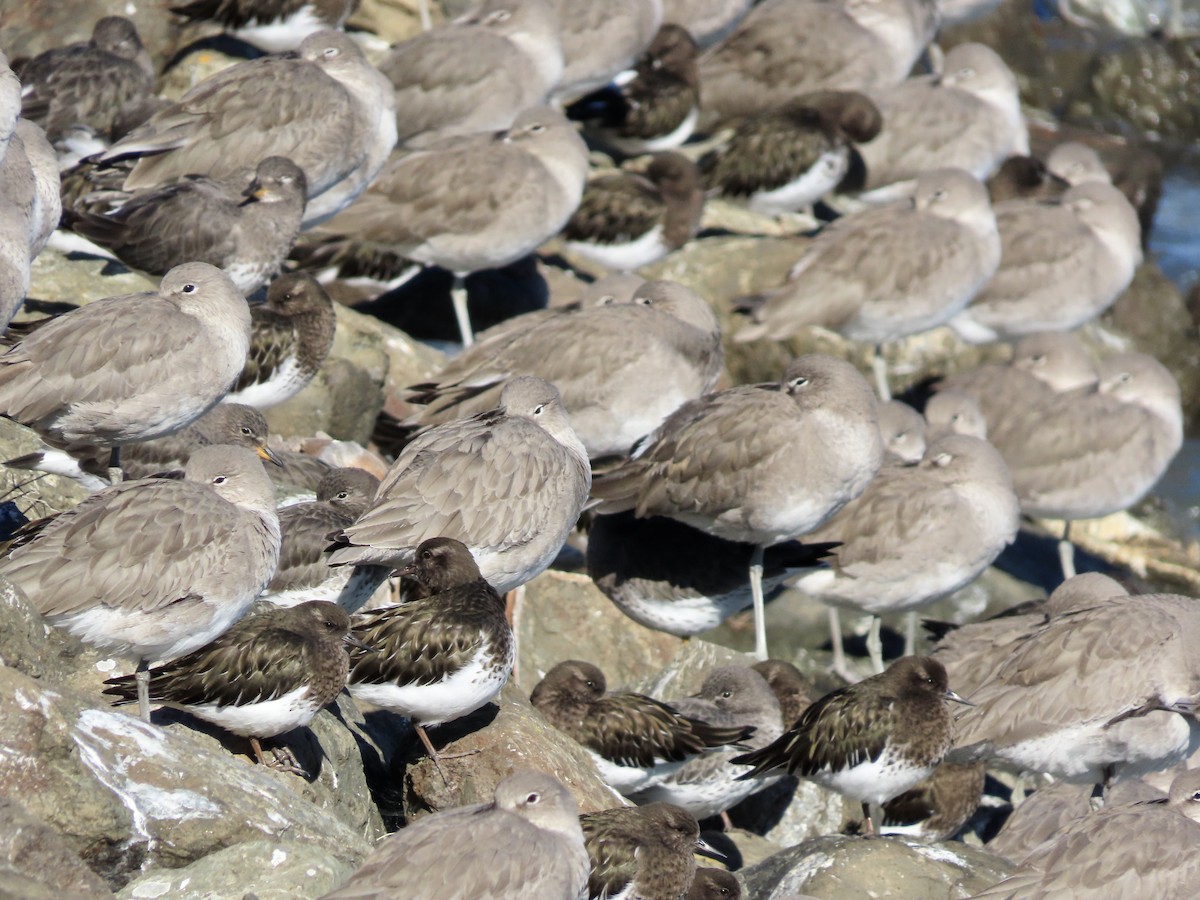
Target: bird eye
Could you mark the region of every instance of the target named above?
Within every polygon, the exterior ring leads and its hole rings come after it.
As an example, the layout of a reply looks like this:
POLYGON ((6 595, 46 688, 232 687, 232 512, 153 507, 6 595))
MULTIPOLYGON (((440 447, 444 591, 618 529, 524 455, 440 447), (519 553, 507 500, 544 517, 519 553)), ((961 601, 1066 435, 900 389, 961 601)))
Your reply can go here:
POLYGON ((537 804, 540 800, 540 794, 535 792, 529 794, 525 799, 525 805, 532 805, 537 804))
POLYGON ((193 293, 196 289, 196 284, 189 283, 184 285, 181 289, 183 293, 193 293))
POLYGON ((721 697, 724 699, 728 699, 732 697, 732 691, 727 690, 722 692, 721 697))
POLYGON ((335 630, 339 628, 338 623, 332 620, 328 619, 324 623, 325 627, 331 630, 335 630))
POLYGON ((421 559, 432 559, 434 555, 432 550, 427 549, 421 552, 421 559))
POLYGON ((336 495, 335 499, 342 500, 348 499, 349 493, 343 490, 336 495))
POLYGON ((493 12, 483 20, 482 24, 487 25, 502 23, 511 18, 511 12, 506 9, 501 9, 493 12))
POLYGON ((799 376, 789 381, 789 389, 794 390, 807 385, 809 381, 808 377, 804 376, 799 376))
POLYGON ((585 683, 587 687, 595 689, 596 685, 593 680, 587 680, 585 683))
POLYGON ((1192 796, 1191 799, 1196 801, 1200 801, 1200 791, 1196 791, 1192 796))
POLYGON ((340 49, 335 47, 330 47, 323 50, 323 55, 328 58, 334 58, 340 55, 340 49))
POLYGON ((226 476, 222 475, 218 475, 212 479, 212 484, 222 484, 226 482, 226 476))
POLYGON ((538 134, 542 133, 546 130, 546 126, 541 124, 534 124, 529 127, 528 131, 532 134, 538 134))
POLYGON ((246 436, 250 436, 253 430, 246 426, 241 426, 241 433, 246 436))
POLYGON ((543 404, 537 406, 533 411, 533 415, 540 415, 544 410, 545 406, 543 404))
POLYGON ((637 297, 634 302, 638 305, 649 307, 653 307, 653 301, 651 298, 643 297, 637 297))

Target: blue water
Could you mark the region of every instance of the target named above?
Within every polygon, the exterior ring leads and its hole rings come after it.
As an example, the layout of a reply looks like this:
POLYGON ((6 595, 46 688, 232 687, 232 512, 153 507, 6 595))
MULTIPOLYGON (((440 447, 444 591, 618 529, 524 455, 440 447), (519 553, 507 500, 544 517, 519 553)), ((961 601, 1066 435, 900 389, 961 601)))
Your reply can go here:
POLYGON ((1164 273, 1185 293, 1200 279, 1200 183, 1200 159, 1191 158, 1170 165, 1164 178, 1163 191, 1150 236, 1150 247, 1164 273))

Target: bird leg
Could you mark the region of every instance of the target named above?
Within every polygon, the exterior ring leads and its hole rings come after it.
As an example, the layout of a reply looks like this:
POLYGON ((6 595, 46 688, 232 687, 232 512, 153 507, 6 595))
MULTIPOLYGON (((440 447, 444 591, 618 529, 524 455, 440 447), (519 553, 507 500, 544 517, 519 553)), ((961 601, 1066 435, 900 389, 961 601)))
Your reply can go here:
POLYGON ((123 470, 121 469, 119 457, 120 449, 117 445, 110 449, 110 457, 107 474, 111 485, 120 484, 123 480, 123 470))
POLYGON ((765 621, 765 604, 762 583, 762 579, 765 547, 756 545, 752 554, 749 571, 752 599, 755 622, 755 655, 757 660, 764 661, 768 658, 765 621))
POLYGON ((476 749, 454 754, 439 754, 433 746, 426 731, 423 726, 414 722, 414 728, 427 753, 434 765, 445 786, 450 787, 450 783, 441 766, 441 759, 459 759, 475 755, 481 751, 476 749))
POLYGON ((1064 580, 1074 577, 1076 573, 1074 558, 1074 547, 1069 538, 1071 522, 1068 520, 1064 522, 1062 536, 1058 544, 1058 552, 1064 580))
POLYGON ((868 654, 875 674, 881 674, 884 670, 881 633, 881 619, 877 616, 872 616, 866 643, 868 654))
POLYGON ((888 402, 891 398, 888 376, 887 363, 883 355, 883 349, 881 345, 875 345, 871 363, 876 384, 877 392, 881 402, 888 402))
POLYGON ((287 747, 276 747, 272 748, 270 760, 265 754, 258 738, 250 736, 249 742, 257 762, 265 767, 298 775, 307 778, 310 773, 301 766, 287 747))
POLYGON ((464 348, 471 346, 474 342, 468 309, 468 294, 463 275, 456 273, 451 291, 451 297, 456 318, 464 348))
POLYGON ((433 25, 430 10, 430 0, 418 0, 418 5, 419 19, 421 23, 423 31, 428 31, 432 29, 433 25))
POLYGON ((915 645, 916 641, 917 623, 917 615, 915 610, 905 613, 905 638, 904 651, 903 655, 908 656, 914 655, 916 651, 915 645))
POLYGON ((150 704, 149 689, 150 677, 148 660, 142 659, 138 664, 135 674, 135 681, 137 689, 140 718, 146 723, 150 723, 150 704))
POLYGON ((861 804, 863 815, 863 832, 864 836, 880 836, 882 828, 883 811, 881 807, 863 801, 861 804))
POLYGON ((838 675, 848 682, 854 683, 859 680, 850 670, 846 662, 839 612, 836 607, 830 606, 828 610, 833 658, 831 671, 838 675))

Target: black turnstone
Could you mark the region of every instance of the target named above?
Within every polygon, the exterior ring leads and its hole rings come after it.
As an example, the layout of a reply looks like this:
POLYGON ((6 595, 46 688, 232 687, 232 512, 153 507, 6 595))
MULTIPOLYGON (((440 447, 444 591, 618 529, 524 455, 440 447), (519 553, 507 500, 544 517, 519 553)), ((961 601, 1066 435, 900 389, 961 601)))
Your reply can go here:
POLYGON ((700 160, 707 186, 720 195, 766 216, 803 211, 839 186, 850 167, 852 146, 872 140, 883 127, 880 112, 868 97, 857 92, 820 91, 798 97, 784 107, 741 121, 727 143, 700 160))
POLYGON ((351 612, 357 611, 370 597, 370 593, 355 589, 361 584, 376 584, 389 572, 359 573, 355 567, 329 567, 324 554, 330 533, 347 527, 371 504, 380 481, 366 470, 350 468, 332 468, 324 475, 317 487, 315 500, 285 507, 279 511, 281 542, 279 564, 261 599, 282 606, 293 606, 301 602, 320 600, 334 602, 351 612))
MULTIPOLYGON (((221 403, 183 429, 165 437, 127 445, 121 453, 121 464, 125 478, 143 478, 184 469, 191 454, 201 447, 219 444, 247 447, 264 460, 282 466, 282 458, 267 446, 269 430, 267 422, 260 412, 248 406, 221 403)), ((93 447, 77 449, 71 452, 47 448, 3 462, 6 467, 38 470, 69 477, 93 494, 109 486, 108 473, 109 451, 93 447)))
POLYGON ((486 580, 503 594, 525 583, 549 567, 573 529, 588 495, 591 478, 586 452, 571 427, 555 387, 533 376, 518 376, 505 385, 499 408, 435 427, 407 445, 385 477, 373 504, 357 521, 334 536, 330 565, 406 565, 422 541, 435 536, 454 537, 469 547, 486 580))
POLYGON ((573 125, 558 111, 549 107, 533 107, 521 113, 506 132, 444 139, 423 150, 393 157, 359 200, 322 228, 322 233, 353 236, 364 244, 380 246, 410 259, 451 270, 457 276, 452 295, 464 345, 474 340, 466 310, 465 276, 474 272, 506 266, 524 257, 561 230, 579 204, 587 176, 587 149, 573 125))
POLYGON ((250 306, 251 322, 250 347, 245 367, 226 400, 265 409, 283 402, 300 391, 313 379, 332 349, 336 326, 335 306, 325 289, 310 276, 303 273, 289 273, 281 276, 271 283, 264 304, 250 306))
POLYGON ((591 459, 624 454, 679 407, 713 389, 722 370, 723 355, 717 314, 705 300, 679 283, 660 281, 642 283, 628 303, 595 302, 576 309, 534 312, 489 330, 483 343, 453 358, 432 381, 411 387, 408 401, 424 407, 409 418, 408 424, 421 428, 493 408, 511 375, 533 374, 557 386, 573 428, 591 459))
POLYGON ((1107 786, 1118 778, 1141 775, 1179 763, 1200 746, 1200 727, 1193 715, 1200 701, 1193 673, 1196 641, 1200 639, 1200 609, 1193 599, 1168 593, 1137 596, 1113 595, 1081 609, 1052 617, 1048 623, 1009 644, 1005 652, 985 657, 991 665, 990 674, 971 695, 978 705, 957 717, 954 760, 987 759, 999 761, 1022 770, 1048 773, 1059 779, 1107 786))
POLYGON ((882 463, 883 449, 877 422, 877 403, 866 381, 850 363, 822 355, 805 355, 790 363, 779 382, 735 387, 687 403, 665 420, 636 458, 596 478, 591 491, 601 500, 600 513, 633 509, 638 517, 667 516, 722 538, 754 544, 749 570, 756 625, 756 653, 761 660, 767 657, 762 585, 764 549, 813 530, 866 488, 882 463))
POLYGON ((68 227, 106 248, 131 267, 160 277, 177 264, 190 261, 205 262, 223 269, 244 296, 254 292, 279 270, 298 233, 305 204, 306 183, 304 173, 287 158, 273 156, 260 161, 248 185, 198 176, 138 191, 111 213, 67 212, 68 227))
POLYGON ((661 153, 654 158, 643 174, 624 170, 600 176, 588 182, 579 207, 567 222, 563 235, 567 248, 582 257, 616 271, 631 271, 654 262, 681 247, 695 236, 699 228, 704 201, 696 165, 679 153, 661 153))
POLYGON ((665 151, 681 146, 692 136, 699 114, 699 79, 697 65, 698 48, 687 30, 678 25, 669 23, 661 26, 653 41, 638 61, 631 77, 580 99, 566 110, 570 119, 585 122, 585 129, 602 143, 628 156, 665 151))
POLYGON ((1055 145, 1044 161, 1034 156, 1010 156, 988 181, 989 194, 993 204, 1013 199, 1045 199, 1059 197, 1070 187, 1089 182, 1112 183, 1112 178, 1097 152, 1086 144, 1070 141, 1055 145))
POLYGON ((1016 873, 975 897, 1032 900, 1036 898, 1100 898, 1187 897, 1194 895, 1200 883, 1200 856, 1194 851, 1200 840, 1200 770, 1186 770, 1172 781, 1169 798, 1107 806, 1077 821, 1030 854, 1016 873))
POLYGON ((561 36, 564 67, 553 97, 558 102, 568 102, 608 84, 620 73, 631 68, 650 44, 663 21, 662 0, 610 0, 602 5, 571 0, 551 0, 561 36))
POLYGON ((416 897, 427 891, 442 897, 482 898, 544 898, 548 900, 574 900, 585 895, 590 866, 578 816, 578 805, 568 789, 552 775, 527 770, 514 773, 497 784, 493 802, 446 810, 418 818, 399 831, 384 838, 362 867, 340 888, 324 896, 328 900, 374 900, 399 895, 416 897))
POLYGON ((784 726, 777 697, 760 673, 746 666, 724 666, 713 669, 706 677, 699 692, 693 696, 671 701, 671 705, 682 714, 713 726, 744 727, 752 730, 739 747, 702 753, 689 759, 682 767, 636 795, 633 799, 639 803, 662 801, 677 805, 689 811, 700 820, 723 813, 769 785, 757 779, 741 779, 742 767, 731 764, 731 759, 745 749, 762 749, 781 736, 784 726))
MULTIPOLYGON (((1016 537, 1020 522, 1020 507, 1011 476, 1000 453, 985 441, 965 435, 951 435, 931 444, 919 465, 886 465, 860 496, 806 538, 840 542, 832 566, 802 575, 795 584, 796 588, 833 606, 869 613, 873 618, 867 645, 876 674, 883 671, 880 617, 884 614, 915 611, 973 582, 1016 537)), ((835 664, 840 675, 847 672, 839 634, 832 634, 835 664)))
POLYGON ((408 717, 440 773, 440 760, 424 729, 463 717, 492 701, 508 679, 515 660, 515 645, 502 598, 483 577, 467 546, 456 540, 439 536, 422 542, 416 549, 413 562, 399 571, 419 582, 421 596, 401 604, 371 611, 355 622, 354 633, 370 650, 355 650, 347 687, 354 697, 408 717))
MULTIPOLYGON (((182 657, 149 670, 149 700, 178 708, 249 740, 258 763, 270 766, 259 742, 308 725, 320 710, 332 702, 345 686, 349 663, 346 642, 350 638, 350 615, 333 603, 315 601, 284 609, 266 610, 243 618, 210 643, 182 657)), ((119 697, 118 704, 138 701, 138 687, 133 674, 107 680, 104 694, 119 697)), ((274 763, 292 767, 278 753, 274 763)))
POLYGON ((731 872, 709 866, 698 866, 686 896, 686 900, 741 900, 742 894, 741 884, 731 872))
POLYGON ((551 0, 488 0, 474 5, 469 12, 445 26, 428 30, 394 46, 379 62, 379 69, 393 86, 399 143, 420 147, 448 137, 472 135, 509 129, 522 111, 546 102, 561 76, 564 65, 559 32, 551 0))
POLYGON ((913 787, 883 804, 881 833, 886 834, 909 834, 928 841, 944 841, 952 839, 975 813, 980 804, 986 777, 984 762, 956 763, 942 761, 930 776, 913 787))
POLYGON ((214 178, 246 178, 264 157, 285 155, 306 175, 308 200, 302 225, 312 227, 351 203, 380 171, 395 143, 395 98, 389 82, 373 67, 353 39, 337 31, 319 31, 306 38, 295 53, 238 63, 207 78, 172 105, 154 115, 99 156, 100 163, 125 162, 132 167, 122 185, 126 192, 168 183, 183 176, 198 174, 214 178))
POLYGON ((193 452, 182 479, 144 479, 125 482, 92 496, 47 524, 37 535, 0 561, 0 573, 18 586, 48 622, 107 652, 137 658, 142 716, 148 719, 147 671, 150 660, 171 659, 200 648, 221 634, 243 615, 268 582, 277 563, 280 539, 273 488, 260 460, 251 450, 217 445, 193 452))
POLYGON ((189 263, 172 268, 163 278, 158 291, 108 298, 91 303, 41 327, 0 356, 0 412, 38 431, 50 444, 69 449, 79 446, 113 447, 112 469, 116 467, 119 446, 168 435, 188 425, 222 399, 243 367, 249 343, 250 315, 244 298, 223 271, 204 263, 189 263))
MULTIPOLYGON (((818 325, 834 329, 850 340, 879 345, 944 324, 963 309, 995 271, 1000 259, 1000 239, 984 187, 974 177, 957 168, 927 171, 918 178, 914 199, 848 215, 825 228, 809 243, 789 273, 785 285, 743 302, 742 310, 751 313, 754 322, 738 331, 734 339, 741 342, 767 338, 779 340, 792 336, 804 327, 818 325)), ((877 371, 882 399, 888 399, 884 373, 877 371)))
POLYGON ((965 43, 952 48, 945 57, 942 76, 917 78, 871 93, 887 124, 877 138, 859 149, 866 170, 865 185, 869 195, 889 199, 901 195, 901 185, 934 168, 961 168, 981 181, 990 176, 1008 155, 1029 153, 1028 133, 1021 109, 1017 80, 1000 55, 983 44, 965 43))
POLYGON ((950 324, 964 339, 978 343, 1007 339, 1044 331, 1069 331, 1102 314, 1128 288, 1142 259, 1141 232, 1137 212, 1118 188, 1101 182, 1087 182, 1069 189, 1054 201, 1014 200, 1001 204, 994 210, 1002 248, 1001 263, 991 280, 950 324))
MULTIPOLYGON (((599 589, 624 613, 644 626, 687 638, 715 628, 732 615, 752 605, 749 567, 755 548, 751 543, 728 541, 666 517, 637 518, 632 511, 596 516, 588 530, 587 571, 599 589)), ((807 544, 789 541, 766 548, 763 556, 763 596, 768 597, 788 579, 817 566, 836 549, 836 543, 807 544)))
POLYGON ((533 690, 530 700, 551 724, 585 747, 606 783, 626 795, 642 790, 681 768, 688 759, 707 751, 745 739, 752 729, 737 725, 712 724, 680 714, 670 705, 631 691, 608 692, 604 673, 594 665, 577 659, 557 663, 533 690))
POLYGON ((89 41, 49 50, 28 61, 21 69, 22 95, 21 116, 43 126, 50 141, 59 142, 73 126, 83 125, 107 136, 124 106, 138 102, 153 93, 155 82, 153 65, 133 22, 121 16, 106 16, 96 22, 89 41))
POLYGON ((771 746, 734 758, 733 762, 755 767, 740 777, 748 779, 780 770, 807 778, 862 803, 868 829, 877 824, 880 806, 928 777, 951 748, 954 724, 946 701, 966 702, 949 688, 945 669, 935 660, 924 657, 905 657, 894 663, 885 672, 828 694, 815 703, 771 746))
POLYGON ((701 839, 698 824, 694 816, 682 808, 666 803, 655 803, 646 806, 614 808, 580 816, 586 846, 591 863, 587 895, 590 900, 606 898, 644 898, 648 900, 674 900, 685 896, 692 882, 696 869, 695 852, 713 852, 701 839))
POLYGON ((184 0, 169 9, 191 21, 209 21, 217 23, 226 31, 267 53, 280 53, 296 49, 312 32, 325 29, 341 29, 359 5, 360 0, 184 0))

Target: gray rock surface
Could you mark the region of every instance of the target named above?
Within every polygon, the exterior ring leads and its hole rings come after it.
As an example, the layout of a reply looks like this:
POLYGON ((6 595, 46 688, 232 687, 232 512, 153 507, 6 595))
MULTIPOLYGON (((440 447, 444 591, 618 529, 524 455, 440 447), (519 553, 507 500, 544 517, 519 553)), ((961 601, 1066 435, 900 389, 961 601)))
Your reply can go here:
POLYGON ((112 896, 104 882, 86 866, 53 829, 26 811, 18 801, 11 797, 0 797, 0 897, 30 900, 73 900, 77 898, 100 898, 112 896))
POLYGON ((741 873, 748 896, 760 900, 782 900, 804 894, 827 900, 865 900, 869 898, 891 898, 895 900, 936 900, 968 897, 1006 877, 1013 870, 1009 863, 985 850, 959 843, 928 844, 905 837, 873 838, 831 836, 812 839, 784 851, 741 873))

